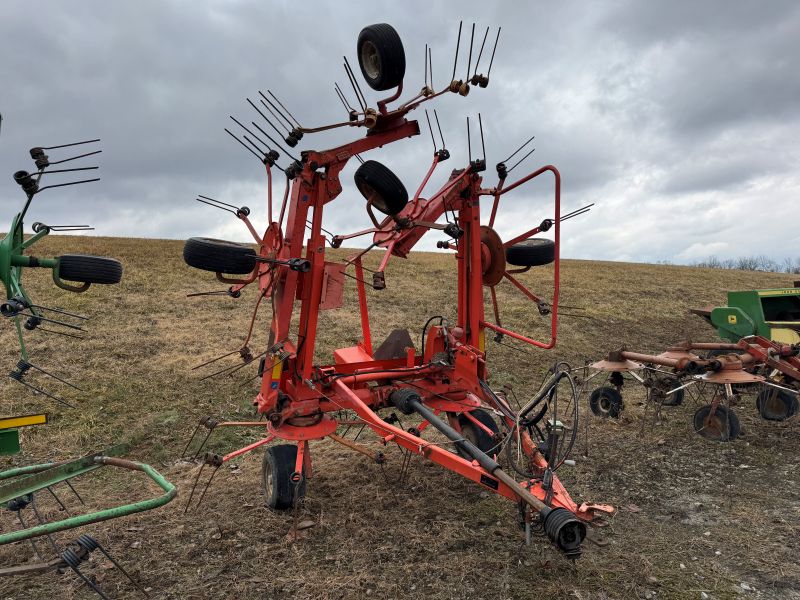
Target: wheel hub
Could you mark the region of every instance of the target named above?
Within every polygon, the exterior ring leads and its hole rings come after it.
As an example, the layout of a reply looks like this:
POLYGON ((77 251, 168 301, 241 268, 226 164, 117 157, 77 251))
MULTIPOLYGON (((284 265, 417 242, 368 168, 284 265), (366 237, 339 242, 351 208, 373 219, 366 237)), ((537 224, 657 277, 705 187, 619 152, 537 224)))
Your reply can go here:
POLYGON ((477 445, 477 438, 473 431, 471 429, 467 429, 467 430, 463 432, 464 437, 471 443, 474 445, 477 445))
POLYGON ((781 397, 777 390, 769 390, 764 400, 763 409, 763 413, 769 417, 775 419, 785 419, 788 415, 788 408, 781 397))
POLYGON ((378 79, 381 72, 381 67, 380 58, 377 47, 370 41, 365 41, 361 47, 361 65, 368 76, 372 79, 378 79))
POLYGON ((480 228, 481 250, 481 264, 483 277, 482 280, 484 285, 491 287, 495 286, 503 279, 506 269, 506 264, 505 249, 501 239, 494 229, 483 224, 480 228))
POLYGON ((649 399, 653 402, 657 404, 669 405, 674 403, 674 396, 668 396, 667 394, 671 389, 677 385, 676 380, 667 379, 662 377, 656 377, 651 380, 649 399))
POLYGON ((694 426, 695 432, 705 438, 713 441, 722 442, 732 441, 740 435, 740 428, 737 417, 730 407, 714 402, 711 404, 700 407, 695 414, 694 419, 694 426))
POLYGON ((704 430, 708 435, 705 437, 712 437, 716 439, 721 439, 723 436, 725 428, 722 420, 717 413, 708 417, 704 423, 704 430))
POLYGON ((265 469, 265 490, 268 495, 273 488, 273 482, 274 476, 272 468, 270 467, 265 469))

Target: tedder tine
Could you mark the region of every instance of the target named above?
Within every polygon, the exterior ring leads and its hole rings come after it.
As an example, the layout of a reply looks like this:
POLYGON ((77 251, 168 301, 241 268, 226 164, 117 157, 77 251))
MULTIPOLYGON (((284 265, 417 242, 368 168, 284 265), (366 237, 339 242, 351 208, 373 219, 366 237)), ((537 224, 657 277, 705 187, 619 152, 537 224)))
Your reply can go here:
POLYGON ((201 428, 205 427, 208 431, 203 440, 190 460, 192 461, 196 460, 202 451, 219 422, 211 416, 208 416, 201 419, 198 423, 187 443, 181 455, 181 461, 186 459, 188 450, 200 431, 201 428))

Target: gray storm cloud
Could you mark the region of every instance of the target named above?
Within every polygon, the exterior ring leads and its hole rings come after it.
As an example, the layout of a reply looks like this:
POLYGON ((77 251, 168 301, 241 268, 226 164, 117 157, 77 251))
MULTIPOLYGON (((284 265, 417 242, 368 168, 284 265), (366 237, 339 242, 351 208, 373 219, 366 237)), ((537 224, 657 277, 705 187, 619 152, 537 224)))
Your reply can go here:
MULTIPOLYGON (((263 219, 265 186, 263 168, 224 133, 229 115, 257 119, 244 100, 270 87, 305 126, 341 120, 345 114, 333 91, 333 81, 345 84, 341 55, 355 64, 355 40, 361 27, 372 22, 391 22, 404 40, 408 64, 405 89, 415 91, 423 84, 423 45, 432 45, 435 85, 440 88, 451 73, 458 20, 503 29, 489 89, 474 89, 467 98, 447 95, 436 104, 452 157, 430 188, 467 159, 464 116, 483 114, 490 185, 494 180, 492 166, 534 134, 536 151, 512 176, 548 163, 560 167, 565 210, 595 201, 595 210, 565 226, 564 254, 568 257, 613 260, 688 262, 706 257, 766 254, 778 258, 796 255, 800 145, 800 6, 796 2, 742 3, 725 2, 455 3, 406 2, 401 4, 250 2, 42 2, 35 4, 7 1, 0 5, 0 110, 4 117, 0 143, 0 220, 8 223, 23 197, 10 177, 15 170, 33 167, 26 153, 30 147, 101 136, 101 182, 46 192, 37 198, 29 221, 90 222, 100 235, 176 238, 211 235, 247 240, 243 226, 192 200, 199 193, 250 206, 263 219)), ((420 112, 424 135, 372 153, 400 175, 412 191, 428 169, 432 146, 420 112)), ((549 187, 541 184, 509 199, 498 224, 505 236, 550 215, 549 187)), ((344 194, 328 207, 326 228, 346 233, 369 223, 347 165, 344 194)), ((323 148, 362 133, 349 130, 305 137, 301 147, 323 148)), ((380 98, 361 83, 371 103, 380 98)))

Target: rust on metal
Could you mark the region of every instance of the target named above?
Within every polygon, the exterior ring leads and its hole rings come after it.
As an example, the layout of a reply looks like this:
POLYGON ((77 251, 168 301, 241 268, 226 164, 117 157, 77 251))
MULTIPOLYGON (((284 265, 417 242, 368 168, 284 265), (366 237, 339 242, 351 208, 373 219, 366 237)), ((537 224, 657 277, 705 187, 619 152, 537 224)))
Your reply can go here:
POLYGON ((639 370, 644 368, 641 363, 631 360, 623 356, 624 350, 610 352, 606 359, 592 363, 590 367, 601 371, 610 372, 627 372, 639 370))

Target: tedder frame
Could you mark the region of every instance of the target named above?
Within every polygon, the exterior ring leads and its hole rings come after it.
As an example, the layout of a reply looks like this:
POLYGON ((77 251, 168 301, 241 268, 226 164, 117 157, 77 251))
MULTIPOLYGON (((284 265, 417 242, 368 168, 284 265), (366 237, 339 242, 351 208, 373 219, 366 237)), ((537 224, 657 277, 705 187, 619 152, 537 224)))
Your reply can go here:
MULTIPOLYGON (((405 117, 420 104, 448 91, 467 95, 470 79, 452 82, 438 93, 426 85, 416 97, 392 110, 386 106, 402 92, 402 71, 390 84, 398 90, 375 109, 352 110, 351 121, 339 125, 367 127, 366 136, 325 151, 302 151, 300 158, 285 169, 287 180, 280 212, 273 211, 271 182, 278 152, 261 150, 268 180, 267 229, 259 236, 246 207, 230 210, 245 224, 259 249, 203 238, 190 238, 183 251, 188 265, 215 272, 219 280, 232 285, 226 293, 236 298, 250 284, 258 285, 258 304, 266 297, 273 307, 267 351, 254 358, 247 345, 255 324, 255 313, 245 342, 237 353, 248 363, 260 358, 261 385, 254 404, 263 421, 221 422, 208 418, 200 422, 210 430, 223 426, 263 427, 264 438, 224 455, 206 454, 204 463, 215 467, 278 439, 289 443, 268 448, 264 466, 264 485, 271 508, 290 508, 305 492, 305 481, 313 476, 309 442, 327 437, 370 455, 369 449, 335 435, 346 414, 367 426, 386 444, 396 444, 521 505, 530 519, 537 515, 546 534, 569 557, 578 557, 586 523, 614 510, 610 506, 575 503, 554 472, 562 462, 565 427, 550 410, 559 382, 570 376, 567 370, 555 369, 547 384, 518 412, 487 384, 486 330, 544 349, 554 348, 557 339, 561 205, 561 175, 553 165, 544 166, 506 186, 508 171, 504 163, 497 164, 498 184, 485 188, 481 174, 486 168, 485 155, 452 172, 446 183, 427 199, 420 197, 436 167, 450 156, 444 147, 436 149, 428 173, 411 199, 392 172, 378 162, 360 159, 361 154, 419 134, 419 124, 405 117), (428 320, 421 349, 415 348, 407 330, 395 330, 378 349, 373 343, 366 288, 385 289, 385 270, 391 256, 405 257, 424 234, 432 229, 450 236, 437 246, 454 251, 457 274, 457 316, 452 326, 443 318, 428 320), (553 176, 553 217, 503 243, 493 228, 499 205, 506 194, 544 174, 553 176), (332 363, 314 363, 320 310, 342 307, 345 271, 353 266, 361 323, 361 340, 357 345, 334 350, 332 363), (339 174, 354 156, 363 162, 354 176, 375 227, 352 234, 326 238, 323 222, 324 209, 343 192, 339 174), (544 342, 505 327, 500 319, 495 286, 505 279, 537 305, 539 313, 550 316, 549 337, 544 342), (550 304, 532 292, 515 276, 536 265, 553 264, 553 298, 550 304), (497 451, 506 436, 511 436, 529 464, 520 483, 497 463, 497 451), (326 243, 336 248, 352 237, 372 234, 372 245, 343 262, 326 261, 326 243), (422 424, 405 430, 377 414, 386 407, 422 417, 422 424), (387 250, 368 285, 363 257, 373 247, 387 250), (428 426, 447 436, 455 451, 422 436, 428 426), (488 198, 492 212, 487 224, 481 224, 481 201, 488 198), (494 319, 485 316, 484 288, 488 288, 494 319), (501 435, 490 413, 500 416, 505 430, 501 435), (553 227, 553 241, 534 236, 553 227), (373 207, 386 215, 382 222, 374 218, 373 207), (238 280, 222 273, 246 274, 238 280), (444 215, 447 224, 436 223, 444 215)), ((382 23, 365 28, 359 37, 359 61, 365 78, 373 89, 388 89, 373 84, 376 76, 398 62, 403 47, 394 29, 382 23)), ((317 129, 301 128, 298 123, 285 140, 289 145, 317 129)), ((482 86, 477 67, 471 83, 482 86)))

